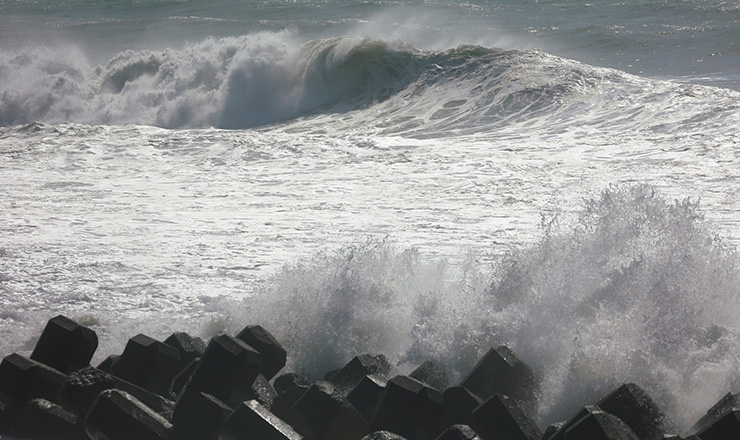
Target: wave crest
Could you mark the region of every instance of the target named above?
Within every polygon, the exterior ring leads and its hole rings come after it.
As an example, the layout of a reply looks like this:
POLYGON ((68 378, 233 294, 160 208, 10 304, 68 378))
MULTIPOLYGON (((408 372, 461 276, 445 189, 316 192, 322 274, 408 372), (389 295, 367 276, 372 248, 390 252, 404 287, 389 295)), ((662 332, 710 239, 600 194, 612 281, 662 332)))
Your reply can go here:
POLYGON ((343 132, 421 137, 435 137, 532 132, 555 134, 572 128, 588 134, 594 130, 644 131, 661 134, 694 131, 726 132, 738 122, 737 92, 648 80, 614 70, 593 67, 536 51, 506 51, 469 45, 442 51, 423 51, 378 40, 358 38, 334 38, 298 43, 289 32, 256 34, 235 38, 211 39, 178 50, 121 52, 105 65, 91 68, 80 54, 36 50, 20 54, 0 52, 0 125, 13 125, 39 121, 51 123, 72 122, 95 124, 141 124, 172 128, 191 127, 249 128, 284 122, 290 130, 310 133, 343 132))
POLYGON ((358 39, 315 40, 299 46, 288 33, 269 34, 263 33, 238 38, 210 39, 180 51, 169 49, 159 52, 126 50, 101 67, 89 68, 83 57, 40 50, 23 54, 0 54, 0 76, 3 82, 0 125, 24 124, 34 121, 157 125, 168 128, 199 127, 247 128, 292 118, 338 99, 366 83, 383 84, 402 74, 399 68, 411 55, 401 50, 392 49, 384 42, 358 39), (387 58, 397 58, 388 65, 387 58))

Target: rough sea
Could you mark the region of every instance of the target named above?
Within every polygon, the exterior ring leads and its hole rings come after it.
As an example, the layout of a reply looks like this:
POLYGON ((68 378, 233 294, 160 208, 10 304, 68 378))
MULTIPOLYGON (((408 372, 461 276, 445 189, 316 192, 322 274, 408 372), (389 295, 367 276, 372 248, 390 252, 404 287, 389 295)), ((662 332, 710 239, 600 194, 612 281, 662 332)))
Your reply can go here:
POLYGON ((0 355, 29 354, 47 320, 61 313, 95 329, 101 342, 94 362, 122 351, 128 338, 140 333, 162 339, 177 330, 205 338, 260 323, 288 348, 290 369, 318 377, 362 352, 383 353, 404 373, 432 358, 458 379, 493 344, 506 344, 531 366, 542 381, 538 421, 541 427, 568 417, 623 382, 635 382, 652 394, 678 431, 687 429, 726 392, 740 392, 740 135, 740 6, 735 1, 703 0, 482 1, 205 0, 0 0, 0 355))

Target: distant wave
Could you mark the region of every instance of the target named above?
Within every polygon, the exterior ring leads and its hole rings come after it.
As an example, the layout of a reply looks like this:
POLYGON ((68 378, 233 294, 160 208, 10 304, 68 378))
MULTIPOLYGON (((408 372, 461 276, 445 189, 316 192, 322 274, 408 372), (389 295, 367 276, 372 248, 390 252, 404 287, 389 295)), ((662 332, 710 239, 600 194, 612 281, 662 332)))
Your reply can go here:
POLYGON ((355 38, 331 38, 296 44, 288 32, 255 34, 237 38, 209 39, 181 50, 121 52, 103 66, 91 67, 81 56, 39 49, 22 53, 0 52, 0 125, 7 126, 32 122, 154 125, 167 128, 248 128, 303 118, 293 129, 306 131, 325 130, 328 121, 336 130, 358 130, 423 137, 506 129, 524 124, 531 128, 546 126, 556 131, 567 125, 633 129, 686 130, 687 124, 701 127, 706 120, 732 122, 737 119, 737 92, 648 80, 610 69, 597 68, 537 51, 506 51, 466 45, 445 51, 424 51, 378 40, 355 38), (346 114, 339 122, 332 116, 346 114))
POLYGON ((337 100, 350 91, 363 86, 363 82, 385 81, 372 77, 378 74, 392 76, 401 72, 393 72, 393 60, 388 65, 388 58, 395 58, 396 67, 404 65, 413 56, 409 53, 390 49, 382 42, 341 39, 319 40, 296 46, 287 34, 263 33, 238 38, 210 39, 182 50, 146 51, 123 51, 103 66, 91 67, 82 58, 42 49, 24 53, 0 53, 0 78, 3 84, 1 92, 0 125, 13 125, 34 121, 106 124, 137 123, 171 128, 198 127, 247 128, 287 119, 337 100))

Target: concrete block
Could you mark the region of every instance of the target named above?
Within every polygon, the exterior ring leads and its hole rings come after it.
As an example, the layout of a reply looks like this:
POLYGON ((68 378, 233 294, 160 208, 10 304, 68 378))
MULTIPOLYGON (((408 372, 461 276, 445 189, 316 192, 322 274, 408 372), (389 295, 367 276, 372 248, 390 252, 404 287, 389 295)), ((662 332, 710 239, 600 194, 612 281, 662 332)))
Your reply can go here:
POLYGON ((367 422, 360 414, 332 384, 325 382, 317 382, 310 387, 293 406, 292 415, 294 426, 300 433, 306 436, 319 438, 325 440, 339 440, 358 439, 367 433, 367 422))
POLYGON ((251 386, 251 400, 255 400, 269 409, 277 395, 277 393, 266 377, 261 374, 259 374, 251 386))
POLYGON ((391 365, 385 356, 381 354, 362 354, 353 358, 343 367, 331 377, 330 382, 342 393, 348 393, 366 376, 373 375, 382 380, 387 380, 393 369, 391 365))
POLYGON ((587 416, 596 411, 603 411, 597 406, 591 405, 582 408, 572 417, 566 422, 560 422, 549 427, 543 436, 543 440, 563 440, 568 429, 587 416))
POLYGON ((446 371, 436 363, 432 361, 426 361, 409 374, 410 377, 420 381, 435 389, 442 391, 446 390, 448 388, 449 382, 446 371))
POLYGON ((737 394, 729 393, 724 396, 714 405, 709 409, 706 413, 689 431, 689 433, 694 434, 700 431, 703 431, 716 422, 725 414, 733 408, 740 408, 740 393, 737 394))
POLYGON ((444 404, 444 410, 440 420, 439 429, 442 431, 454 425, 469 425, 471 421, 472 412, 484 402, 474 394, 465 388, 460 386, 447 388, 442 395, 444 404))
POLYGON ((566 430, 563 440, 640 440, 637 436, 622 420, 615 416, 604 411, 593 411, 582 418, 566 430))
POLYGON ((341 366, 340 368, 336 368, 329 371, 325 373, 323 377, 323 381, 330 382, 334 375, 335 375, 341 370, 341 366))
POLYGON ((5 405, 2 400, 0 395, 0 438, 10 435, 11 427, 12 419, 13 421, 12 413, 5 405))
POLYGON ((396 434, 386 431, 375 431, 361 438, 361 440, 407 440, 406 438, 396 434))
POLYGON ((44 399, 34 398, 25 403, 21 409, 13 414, 13 423, 11 433, 14 437, 37 440, 87 440, 87 436, 82 427, 77 424, 77 417, 56 404, 44 399))
POLYGON ((273 381, 273 386, 278 395, 291 388, 295 386, 303 386, 307 387, 311 385, 311 381, 304 376, 296 373, 286 373, 276 377, 273 381))
POLYGON ((81 417, 87 414, 101 392, 112 389, 118 389, 130 394, 163 417, 169 419, 173 410, 174 402, 157 395, 93 367, 87 367, 69 375, 59 391, 59 403, 67 410, 81 417))
POLYGON ((5 357, 0 364, 0 398, 8 410, 20 409, 31 398, 42 398, 57 403, 57 393, 67 379, 66 375, 51 367, 41 363, 24 357, 18 354, 12 354, 5 357))
POLYGON ((493 439, 503 438, 513 440, 540 440, 543 436, 539 428, 519 406, 516 400, 504 395, 494 395, 485 401, 473 411, 470 425, 482 438, 493 439))
POLYGON ((270 407, 270 411, 278 417, 293 426, 297 424, 293 418, 293 407, 298 400, 308 391, 309 387, 307 386, 294 386, 286 390, 273 399, 272 405, 270 407))
POLYGON ((365 376, 347 396, 347 400, 351 403, 366 420, 371 420, 379 403, 385 388, 385 383, 374 376, 365 376))
POLYGON ((139 334, 130 339, 119 359, 111 367, 110 372, 115 376, 163 397, 170 398, 170 388, 174 378, 184 366, 177 349, 145 335, 139 334))
POLYGON ((642 440, 652 440, 656 437, 663 434, 665 430, 664 423, 665 415, 646 392, 634 383, 628 383, 622 385, 597 403, 598 407, 605 411, 618 417, 629 426, 632 431, 642 440))
MULTIPOLYGON (((552 437, 558 432, 566 425, 567 421, 560 421, 551 424, 547 427, 543 434, 542 440, 548 440, 552 437)), ((564 435, 564 430, 563 433, 564 435)))
POLYGON ((202 356, 206 348, 205 342, 200 338, 191 336, 184 332, 175 332, 162 342, 173 347, 178 350, 183 366, 189 363, 193 360, 202 356))
POLYGON ((211 340, 179 398, 189 392, 202 392, 211 395, 235 409, 242 401, 251 399, 252 393, 252 385, 262 369, 262 359, 261 354, 241 340, 225 335, 220 335, 211 340))
POLYGON ((169 396, 176 400, 180 395, 185 386, 194 372, 196 368, 199 358, 195 358, 188 363, 173 379, 170 388, 169 396))
POLYGON ((404 376, 396 376, 387 382, 385 390, 377 407, 369 428, 374 431, 386 430, 411 439, 433 439, 439 434, 436 430, 438 420, 443 411, 444 406, 442 396, 437 390, 433 389, 414 379, 404 376))
POLYGON ((537 396, 539 392, 539 383, 531 369, 517 357, 515 353, 505 346, 491 348, 462 381, 461 385, 475 394, 484 401, 496 394, 506 395, 514 399, 525 412, 531 416, 536 415, 537 401, 537 396))
POLYGON ((219 440, 250 440, 254 439, 265 440, 301 440, 303 437, 299 434, 289 425, 271 413, 268 409, 255 400, 250 400, 242 403, 225 422, 222 427, 222 433, 219 440))
POLYGON ((105 372, 110 373, 111 371, 112 366, 120 359, 120 355, 110 355, 104 359, 96 368, 100 370, 105 372))
POLYGON ((274 337, 266 330, 258 325, 251 325, 244 328, 236 337, 241 340, 259 352, 262 356, 263 366, 261 372, 268 380, 272 379, 286 364, 287 355, 286 351, 274 337))
POLYGON ((192 392, 179 401, 173 413, 173 428, 170 440, 218 440, 221 431, 221 427, 233 411, 230 407, 213 396, 199 392, 192 392))
POLYGON ((66 374, 88 366, 98 346, 98 338, 94 331, 77 323, 66 317, 60 315, 49 320, 38 341, 30 357, 31 359, 49 366, 66 374))
POLYGON ((722 415, 718 420, 708 427, 696 434, 702 440, 735 440, 740 439, 740 408, 733 408, 722 415))
POLYGON ((458 424, 450 427, 440 434, 435 440, 483 440, 473 429, 466 425, 458 424))
POLYGON ((173 426, 165 419, 131 395, 122 390, 104 390, 95 401, 85 419, 86 431, 91 440, 166 440, 173 426))

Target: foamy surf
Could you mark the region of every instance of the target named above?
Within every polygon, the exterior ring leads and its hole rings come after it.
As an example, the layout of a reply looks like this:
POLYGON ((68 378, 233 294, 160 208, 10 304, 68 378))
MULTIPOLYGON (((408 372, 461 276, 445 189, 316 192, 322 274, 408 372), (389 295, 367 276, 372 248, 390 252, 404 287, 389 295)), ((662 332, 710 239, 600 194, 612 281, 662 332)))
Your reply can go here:
POLYGON ((460 373, 489 341, 510 343, 545 379, 539 422, 557 420, 615 383, 635 379, 656 397, 678 426, 688 426, 724 393, 736 390, 735 261, 740 203, 738 139, 737 8, 720 1, 611 3, 491 2, 315 3, 171 2, 41 2, 0 3, 0 242, 0 350, 5 354, 30 350, 45 321, 61 312, 94 327, 101 338, 100 356, 121 352, 128 337, 141 332, 160 338, 182 328, 204 337, 242 327, 272 307, 294 318, 295 326, 276 322, 275 328, 294 346, 313 346, 317 354, 298 348, 292 366, 313 374, 367 347, 388 353, 403 368, 426 356, 445 359, 448 370, 460 373), (303 305, 304 319, 281 297, 303 305), (322 319, 331 325, 318 329, 310 319, 322 319))
POLYGON ((360 352, 382 352, 401 367, 413 368, 428 359, 441 363, 456 381, 493 345, 510 345, 543 381, 538 420, 541 427, 567 418, 580 408, 624 382, 633 382, 649 391, 679 430, 686 430, 727 391, 740 386, 736 372, 738 329, 734 318, 740 309, 737 254, 714 234, 692 201, 668 202, 648 186, 609 189, 575 213, 576 223, 548 222, 540 240, 495 260, 490 268, 470 260, 457 268, 381 240, 357 244, 288 266, 253 297, 245 299, 240 311, 229 311, 229 323, 258 322, 272 330, 294 354, 290 367, 316 378, 360 352))
POLYGON ((313 40, 302 44, 291 32, 254 34, 236 38, 210 39, 179 50, 121 52, 104 65, 91 66, 80 56, 42 50, 21 53, 2 53, 0 75, 3 85, 0 125, 26 124, 34 121, 97 124, 142 124, 173 128, 216 128, 243 129, 284 122, 292 132, 322 132, 329 122, 335 133, 357 133, 427 137, 463 136, 519 132, 524 128, 552 136, 570 124, 584 131, 651 131, 661 134, 701 130, 719 134, 729 133, 737 123, 737 92, 644 79, 611 69, 598 68, 536 51, 509 51, 470 45, 442 51, 420 50, 381 40, 348 37, 313 40), (367 113, 375 117, 368 123, 367 113))
MULTIPOLYGON (((289 265, 254 288, 249 298, 201 296, 197 304, 180 303, 175 307, 191 311, 180 317, 155 309, 174 306, 175 296, 158 294, 163 278, 139 286, 130 306, 120 302, 125 296, 115 295, 115 308, 92 310, 88 299, 65 296, 65 311, 101 334, 101 356, 114 353, 134 331, 156 336, 183 329, 206 338, 222 332, 232 333, 248 321, 270 329, 290 351, 289 369, 317 378, 361 352, 383 352, 402 372, 430 359, 442 364, 455 381, 492 345, 509 345, 531 366, 542 382, 538 421, 541 427, 568 417, 579 408, 624 382, 635 382, 653 396, 678 430, 687 430, 721 395, 740 386, 736 372, 738 331, 734 318, 738 312, 738 262, 735 250, 720 239, 692 200, 668 201, 646 186, 609 189, 571 215, 549 219, 543 226, 540 239, 483 264, 474 254, 455 265, 385 239, 361 241, 289 265)), ((11 342, 24 334, 29 338, 17 349, 30 351, 50 306, 30 305, 2 315, 11 342)), ((71 289, 79 291, 85 280, 79 280, 71 289)))

